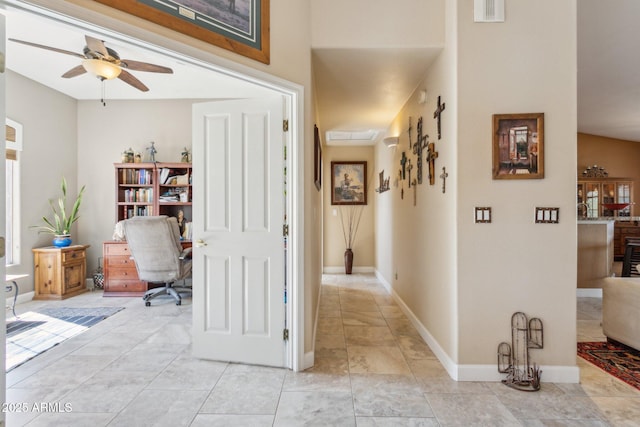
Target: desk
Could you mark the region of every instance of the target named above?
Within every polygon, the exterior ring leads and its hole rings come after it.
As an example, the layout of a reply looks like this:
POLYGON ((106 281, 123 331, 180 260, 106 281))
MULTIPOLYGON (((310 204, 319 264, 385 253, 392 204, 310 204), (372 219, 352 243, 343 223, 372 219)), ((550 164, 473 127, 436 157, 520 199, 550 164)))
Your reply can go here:
POLYGON ((20 279, 28 277, 28 274, 18 274, 14 275, 5 275, 5 282, 10 284, 5 285, 6 292, 11 292, 15 286, 15 292, 13 300, 12 309, 13 315, 17 318, 16 312, 15 311, 15 307, 19 290, 18 285, 16 281, 20 279))

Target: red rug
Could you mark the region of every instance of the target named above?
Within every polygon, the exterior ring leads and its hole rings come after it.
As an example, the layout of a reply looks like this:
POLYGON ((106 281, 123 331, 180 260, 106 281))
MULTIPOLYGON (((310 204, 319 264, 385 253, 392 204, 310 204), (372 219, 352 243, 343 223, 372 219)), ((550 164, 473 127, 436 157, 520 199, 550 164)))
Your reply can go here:
POLYGON ((632 386, 640 391, 640 351, 634 349, 614 341, 606 342, 578 342, 578 355, 598 367, 610 374, 632 386))

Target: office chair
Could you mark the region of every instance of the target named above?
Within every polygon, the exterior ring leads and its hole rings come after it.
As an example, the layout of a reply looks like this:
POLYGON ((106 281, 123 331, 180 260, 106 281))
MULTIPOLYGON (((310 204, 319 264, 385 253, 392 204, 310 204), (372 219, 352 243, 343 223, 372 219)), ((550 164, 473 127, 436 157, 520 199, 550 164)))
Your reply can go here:
POLYGON ((165 286, 148 289, 143 297, 146 307, 151 305, 150 300, 161 295, 171 295, 176 301, 176 305, 181 305, 182 297, 178 291, 183 291, 191 292, 191 288, 185 286, 185 280, 191 272, 191 260, 190 256, 191 248, 183 249, 180 242, 179 230, 176 218, 164 216, 140 216, 123 221, 123 225, 127 242, 138 272, 139 279, 151 283, 161 283, 165 286), (173 286, 177 281, 183 281, 183 286, 173 286))

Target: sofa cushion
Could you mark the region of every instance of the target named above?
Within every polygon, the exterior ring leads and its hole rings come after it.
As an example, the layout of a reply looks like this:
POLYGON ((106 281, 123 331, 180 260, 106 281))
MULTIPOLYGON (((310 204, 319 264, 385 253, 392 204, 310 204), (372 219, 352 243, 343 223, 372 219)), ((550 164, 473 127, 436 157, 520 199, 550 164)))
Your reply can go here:
POLYGON ((602 325, 604 335, 614 340, 640 350, 640 278, 615 277, 604 279, 603 288, 603 295, 602 310, 603 318, 602 325))

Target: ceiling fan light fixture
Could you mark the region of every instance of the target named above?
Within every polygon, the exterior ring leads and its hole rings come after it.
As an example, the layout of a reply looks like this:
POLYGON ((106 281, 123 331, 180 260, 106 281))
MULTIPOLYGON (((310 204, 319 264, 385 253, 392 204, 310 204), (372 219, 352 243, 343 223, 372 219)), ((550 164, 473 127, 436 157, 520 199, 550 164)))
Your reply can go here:
POLYGON ((82 61, 82 65, 86 71, 95 75, 99 78, 105 80, 110 80, 118 77, 122 71, 120 67, 114 64, 107 61, 96 59, 86 59, 82 61))

